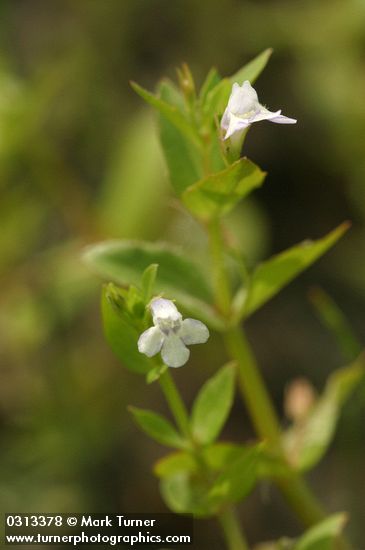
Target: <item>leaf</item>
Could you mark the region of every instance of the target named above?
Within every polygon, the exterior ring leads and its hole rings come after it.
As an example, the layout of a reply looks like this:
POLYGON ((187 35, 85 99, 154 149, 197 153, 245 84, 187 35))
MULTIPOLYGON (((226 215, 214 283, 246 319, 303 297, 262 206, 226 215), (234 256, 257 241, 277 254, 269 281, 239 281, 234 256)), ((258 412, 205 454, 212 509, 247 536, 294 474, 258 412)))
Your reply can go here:
POLYGON ((213 442, 219 434, 227 418, 233 402, 235 369, 232 363, 219 370, 219 371, 203 385, 194 403, 192 412, 191 425, 192 434, 194 439, 201 444, 206 445, 213 442))
MULTIPOLYGON (((209 516, 215 514, 221 507, 229 502, 243 498, 253 486, 256 480, 253 466, 254 456, 260 456, 256 448, 234 444, 220 443, 204 448, 199 461, 195 460, 191 454, 185 452, 173 453, 157 462, 154 469, 156 475, 162 478, 161 487, 161 492, 165 502, 175 513, 192 513, 198 516, 209 516), (203 477, 201 470, 201 464, 205 464, 203 477), (238 484, 234 490, 232 483, 238 484)), ((261 448, 260 444, 257 449, 261 448)))
POLYGON ((197 468, 197 464, 192 455, 192 454, 185 452, 174 452, 164 457, 155 463, 154 468, 154 472, 156 476, 162 478, 171 477, 181 473, 192 473, 196 472, 197 468))
POLYGON ((247 449, 247 446, 224 442, 219 442, 208 446, 204 448, 202 452, 204 460, 208 467, 213 471, 217 471, 221 470, 225 468, 235 460, 239 458, 243 452, 247 449))
POLYGON ((102 312, 103 324, 105 336, 112 350, 121 362, 131 371, 139 373, 147 373, 151 368, 151 364, 145 355, 141 354, 138 350, 137 344, 140 334, 132 325, 129 321, 118 312, 112 302, 107 285, 102 292, 102 312))
POLYGON ((144 302, 148 303, 151 299, 153 295, 153 291, 156 280, 158 269, 158 264, 150 264, 144 271, 141 278, 141 284, 144 302))
POLYGON ((113 138, 113 146, 98 197, 95 214, 99 214, 98 222, 106 234, 124 238, 142 238, 158 233, 161 219, 165 211, 163 198, 168 194, 168 185, 167 178, 163 176, 164 168, 164 161, 162 152, 156 132, 156 123, 155 118, 149 109, 141 109, 125 123, 124 119, 121 123, 120 135, 113 138), (154 217, 149 214, 154 211, 154 217))
POLYGON ((284 435, 283 442, 289 462, 299 470, 307 470, 319 462, 329 446, 334 435, 337 422, 341 408, 353 390, 365 374, 364 357, 360 356, 358 360, 349 366, 336 371, 330 376, 323 394, 317 402, 306 420, 301 423, 290 428, 284 435))
POLYGON ((323 238, 316 241, 305 241, 271 258, 259 266, 253 273, 248 293, 247 299, 244 306, 243 316, 247 317, 255 311, 275 295, 286 285, 313 263, 336 243, 341 236, 349 229, 349 223, 344 223, 323 238))
POLYGON ((242 158, 227 168, 215 174, 209 176, 188 187, 183 194, 182 198, 186 206, 198 217, 206 221, 216 217, 221 216, 229 212, 236 204, 253 190, 261 185, 264 179, 266 174, 260 170, 257 166, 246 158, 242 158))
POLYGON ((152 263, 157 263, 159 267, 159 274, 156 283, 156 290, 182 294, 191 294, 197 298, 208 301, 212 300, 212 292, 202 273, 196 265, 176 248, 163 243, 152 243, 141 241, 125 241, 112 240, 89 246, 85 251, 84 256, 86 263, 92 267, 105 278, 111 279, 120 284, 128 285, 140 280, 145 269, 152 263))
POLYGON ((254 83, 267 64, 273 52, 272 47, 265 50, 233 75, 229 78, 232 84, 238 82, 241 86, 245 80, 249 80, 251 84, 254 83))
POLYGON ((129 407, 129 409, 132 414, 137 425, 150 437, 163 445, 176 448, 186 448, 186 441, 181 437, 169 421, 160 415, 152 411, 142 409, 134 407, 129 407))
POLYGON ((202 463, 206 465, 206 468, 215 473, 224 469, 240 457, 248 449, 248 445, 240 445, 224 442, 218 442, 201 449, 201 463, 196 461, 191 453, 185 452, 175 452, 168 455, 157 461, 154 467, 154 473, 159 477, 169 477, 182 472, 186 472, 195 475, 202 463))
POLYGON ((205 113, 211 118, 213 118, 215 114, 221 115, 226 108, 231 91, 233 83, 237 82, 241 85, 245 80, 249 80, 253 84, 266 65, 271 55, 272 50, 268 48, 229 78, 226 78, 220 81, 214 89, 207 95, 207 99, 205 103, 205 113))
POLYGON ((236 502, 246 497, 253 488, 257 480, 257 471, 261 449, 261 444, 244 449, 240 457, 228 466, 226 470, 216 479, 209 494, 209 498, 211 502, 219 503, 221 505, 226 502, 236 502))
POLYGON ((208 73, 206 78, 200 90, 199 97, 200 102, 204 105, 207 95, 210 91, 216 87, 216 86, 221 80, 220 76, 215 68, 213 67, 208 73))
POLYGON ((185 472, 180 472, 173 476, 167 477, 162 479, 160 485, 161 494, 166 505, 175 513, 186 513, 193 514, 198 517, 206 517, 214 514, 217 509, 217 504, 207 501, 208 488, 206 483, 198 478, 193 476, 185 472))
POLYGON ((341 533, 347 520, 347 516, 343 513, 338 513, 327 518, 318 524, 310 528, 295 544, 293 550, 334 550, 334 541, 341 533))
POLYGON ((146 380, 147 384, 150 384, 158 380, 163 373, 168 369, 168 366, 164 364, 160 365, 158 365, 152 369, 147 373, 146 380))
POLYGON ((131 82, 132 87, 138 95, 148 103, 159 111, 159 113, 182 133, 186 137, 192 141, 196 146, 200 147, 200 141, 197 133, 184 115, 181 110, 144 89, 135 82, 131 82))
MULTIPOLYGON (((168 169, 171 183, 176 193, 180 195, 188 186, 197 181, 202 177, 202 169, 199 148, 196 147, 169 119, 162 115, 159 116, 159 125, 160 139, 168 169)), ((159 90, 161 98, 168 102, 176 102, 177 93, 172 85, 168 81, 163 81, 160 86, 159 90)))
POLYGON ((156 293, 162 293, 166 296, 177 300, 188 310, 198 318, 217 330, 225 329, 222 320, 215 311, 213 307, 213 295, 210 285, 198 266, 185 256, 175 247, 161 243, 152 243, 141 241, 106 241, 87 247, 83 256, 85 262, 106 280, 111 280, 119 284, 128 286, 140 280, 145 269, 152 263, 156 263, 160 266, 155 286, 156 293))
POLYGON ((286 478, 290 479, 293 475, 293 471, 288 463, 283 457, 269 451, 271 450, 264 447, 261 452, 258 464, 257 473, 257 477, 260 479, 272 479, 270 480, 280 479, 282 480, 286 478))
POLYGON ((361 344, 355 335, 346 317, 343 312, 329 294, 319 287, 315 287, 310 290, 309 297, 320 319, 325 327, 331 332, 343 355, 346 359, 351 361, 358 356, 362 348, 361 344))

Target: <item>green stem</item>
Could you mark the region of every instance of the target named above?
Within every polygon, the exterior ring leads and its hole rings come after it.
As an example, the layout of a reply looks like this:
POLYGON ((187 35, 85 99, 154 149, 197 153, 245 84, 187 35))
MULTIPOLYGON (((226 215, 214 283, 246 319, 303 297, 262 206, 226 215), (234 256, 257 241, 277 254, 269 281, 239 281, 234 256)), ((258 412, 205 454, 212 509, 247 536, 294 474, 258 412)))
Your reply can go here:
POLYGON ((290 476, 276 479, 275 482, 285 499, 291 509, 293 510, 304 526, 309 527, 317 523, 325 518, 326 514, 324 510, 310 489, 301 475, 293 470, 290 476))
POLYGON ((214 287, 217 305, 224 316, 228 316, 230 310, 231 300, 231 295, 230 286, 227 278, 224 264, 223 245, 223 241, 221 229, 218 219, 212 219, 207 226, 208 229, 210 245, 210 251, 214 266, 214 270, 213 274, 214 278, 214 287))
MULTIPOLYGON (((239 384, 241 392, 246 403, 253 423, 259 436, 268 442, 273 450, 279 454, 285 460, 281 446, 281 431, 279 421, 272 402, 252 351, 243 332, 236 326, 226 332, 225 339, 226 346, 231 357, 237 361, 239 369, 239 384)), ((305 525, 311 525, 323 519, 324 515, 321 506, 298 473, 293 471, 289 479, 281 478, 277 480, 277 484, 287 501, 301 519, 305 525)), ((230 290, 227 276, 224 265, 222 233, 220 229, 219 222, 216 220, 209 225, 210 246, 215 276, 215 284, 216 302, 224 314, 228 317, 230 306, 230 290)))
POLYGON ((278 419, 271 400, 253 354, 242 331, 238 328, 234 328, 225 333, 225 338, 226 346, 231 356, 238 361, 238 376, 240 388, 246 402, 254 425, 260 437, 268 441, 274 447, 280 447, 280 428, 278 419))
POLYGON ((235 513, 233 507, 228 507, 219 513, 218 520, 222 528, 229 550, 249 550, 248 544, 242 532, 235 513))
POLYGON ((171 375, 167 370, 159 378, 160 385, 173 415, 177 425, 186 438, 191 439, 189 417, 185 405, 177 388, 171 375))
MULTIPOLYGON (((280 424, 271 400, 253 354, 244 333, 237 327, 227 332, 225 338, 228 351, 238 364, 238 373, 240 389, 248 408, 254 426, 259 436, 270 444, 271 448, 285 460, 282 452, 280 424)), ((275 481, 289 505, 306 526, 312 525, 325 517, 324 511, 299 474, 293 470, 288 478, 279 478, 275 481)))

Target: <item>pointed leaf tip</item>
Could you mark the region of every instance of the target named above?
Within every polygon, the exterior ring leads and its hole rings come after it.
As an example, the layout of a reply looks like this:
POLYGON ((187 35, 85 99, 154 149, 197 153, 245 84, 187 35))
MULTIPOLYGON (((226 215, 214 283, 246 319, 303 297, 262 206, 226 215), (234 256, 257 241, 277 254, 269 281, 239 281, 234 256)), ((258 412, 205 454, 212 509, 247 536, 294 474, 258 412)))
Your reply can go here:
POLYGON ((138 408, 129 405, 128 409, 138 426, 149 436, 161 444, 164 445, 175 448, 182 449, 186 447, 184 439, 179 434, 170 422, 161 415, 152 411, 138 408))
POLYGON ((247 317, 279 292, 280 290, 311 265, 331 248, 343 235, 348 230, 350 226, 348 222, 344 223, 326 235, 326 236, 314 241, 310 240, 306 240, 274 256, 257 267, 252 276, 249 294, 245 303, 243 315, 247 317))

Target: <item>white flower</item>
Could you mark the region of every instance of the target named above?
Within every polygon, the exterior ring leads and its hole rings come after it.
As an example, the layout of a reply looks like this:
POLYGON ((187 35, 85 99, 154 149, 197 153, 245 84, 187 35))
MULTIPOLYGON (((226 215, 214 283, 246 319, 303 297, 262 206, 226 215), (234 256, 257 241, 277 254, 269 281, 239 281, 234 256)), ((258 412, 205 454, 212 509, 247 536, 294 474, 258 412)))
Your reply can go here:
POLYGON ((268 120, 272 122, 284 124, 292 124, 298 122, 294 119, 281 115, 281 110, 275 112, 271 112, 259 103, 257 93, 247 79, 240 87, 238 83, 233 83, 231 95, 221 121, 221 126, 226 132, 224 139, 228 139, 235 134, 240 134, 253 123, 263 120, 268 120))
POLYGON ((205 343, 209 337, 209 332, 207 327, 201 322, 197 320, 188 318, 183 321, 181 315, 172 301, 161 298, 154 298, 150 305, 154 326, 142 333, 138 341, 138 350, 149 357, 151 357, 161 351, 162 358, 165 364, 171 367, 180 367, 188 361, 190 352, 186 345, 205 343))

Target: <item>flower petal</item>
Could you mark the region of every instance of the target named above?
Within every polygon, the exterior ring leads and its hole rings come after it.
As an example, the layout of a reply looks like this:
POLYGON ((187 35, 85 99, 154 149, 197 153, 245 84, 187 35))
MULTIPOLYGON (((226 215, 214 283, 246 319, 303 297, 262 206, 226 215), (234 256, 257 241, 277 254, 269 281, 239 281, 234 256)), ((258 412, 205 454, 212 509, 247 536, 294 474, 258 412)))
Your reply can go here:
POLYGON ((139 352, 151 357, 158 353, 161 349, 163 343, 164 337, 160 330, 156 327, 151 327, 142 333, 138 341, 138 348, 139 352))
POLYGON ((293 124, 297 123, 297 120, 283 115, 279 115, 268 119, 270 122, 282 124, 293 124))
POLYGON ((164 339, 161 353, 164 363, 170 367, 174 367, 175 368, 183 366, 187 362, 189 358, 190 352, 186 347, 180 337, 175 334, 171 334, 164 339))
POLYGON ((277 112, 272 112, 265 108, 266 107, 261 107, 260 111, 250 119, 250 122, 257 122, 263 120, 267 120, 271 122, 286 124, 293 124, 297 122, 297 120, 281 115, 281 110, 275 111, 277 112))
POLYGON ((229 122, 226 134, 224 138, 224 140, 228 139, 229 138, 234 134, 240 132, 241 132, 250 125, 250 122, 246 119, 239 118, 234 115, 235 114, 229 113, 229 122))
POLYGON ((249 121, 251 123, 257 122, 265 120, 271 120, 281 115, 281 110, 275 111, 277 112, 272 112, 267 109, 266 108, 261 106, 259 111, 252 116, 249 121))
POLYGON ((165 299, 161 298, 156 298, 151 302, 150 306, 152 313, 154 324, 157 319, 169 319, 177 321, 181 319, 181 315, 177 309, 174 303, 170 300, 165 299))
POLYGON ((251 85, 249 81, 246 80, 240 87, 238 83, 234 83, 232 87, 232 91, 228 103, 228 110, 235 115, 244 115, 248 112, 257 110, 259 105, 257 93, 251 85))
POLYGON ((208 340, 209 336, 209 331, 205 324, 198 320, 187 318, 182 322, 182 326, 178 334, 179 337, 183 340, 184 344, 189 345, 204 343, 208 340))
POLYGON ((227 130, 229 125, 230 117, 230 112, 228 108, 229 107, 227 107, 224 112, 223 116, 221 120, 221 128, 225 130, 227 130))

